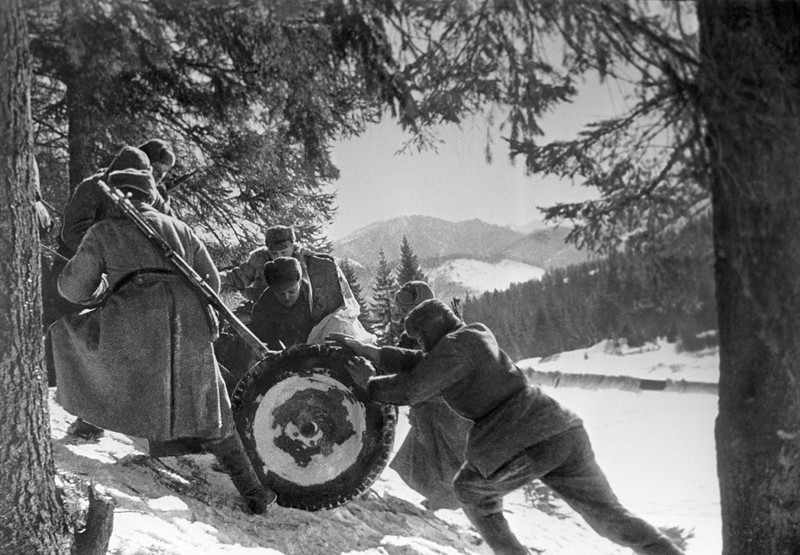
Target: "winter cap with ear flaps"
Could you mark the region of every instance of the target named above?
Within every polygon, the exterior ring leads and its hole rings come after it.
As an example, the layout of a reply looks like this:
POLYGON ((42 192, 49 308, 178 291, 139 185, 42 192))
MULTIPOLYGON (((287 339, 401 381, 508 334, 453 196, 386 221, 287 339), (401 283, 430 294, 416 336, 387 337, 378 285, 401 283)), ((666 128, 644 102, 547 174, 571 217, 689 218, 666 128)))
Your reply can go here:
POLYGON ((425 300, 433 299, 435 296, 429 285, 423 281, 409 281, 402 285, 402 287, 396 292, 394 297, 396 305, 402 310, 406 312, 418 305, 425 300))
POLYGON ((131 146, 124 146, 117 154, 107 169, 107 174, 116 171, 129 169, 142 170, 150 170, 151 166, 150 161, 146 154, 139 149, 131 146))
POLYGON ((283 250, 287 248, 296 241, 294 229, 290 226, 277 225, 269 227, 265 230, 265 245, 271 250, 283 250))
POLYGON ((146 154, 152 164, 159 163, 170 167, 174 166, 176 159, 171 147, 167 142, 160 139, 151 139, 142 144, 138 148, 146 154))
POLYGON ((438 299, 430 299, 424 301, 410 311, 405 321, 406 332, 412 339, 425 339, 428 344, 433 345, 459 325, 461 321, 449 307, 442 301, 438 299))
POLYGON ((156 185, 153 177, 149 169, 145 170, 129 168, 121 170, 109 172, 108 181, 109 186, 121 189, 132 189, 146 194, 151 202, 154 200, 156 192, 156 185))
POLYGON ((264 276, 268 285, 276 291, 280 292, 299 282, 302 274, 300 262, 294 258, 290 257, 280 257, 267 262, 264 267, 264 276))

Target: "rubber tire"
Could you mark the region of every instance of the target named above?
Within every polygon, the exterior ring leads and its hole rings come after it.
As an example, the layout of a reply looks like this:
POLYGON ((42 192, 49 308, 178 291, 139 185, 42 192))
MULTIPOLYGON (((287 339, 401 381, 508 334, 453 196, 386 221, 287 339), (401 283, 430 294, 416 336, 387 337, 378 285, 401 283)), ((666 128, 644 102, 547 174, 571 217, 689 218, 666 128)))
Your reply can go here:
POLYGON ((367 492, 389 463, 393 447, 397 420, 397 411, 395 407, 368 400, 366 392, 354 384, 347 367, 356 364, 372 366, 368 361, 342 348, 320 345, 296 345, 256 363, 240 380, 231 398, 236 425, 246 450, 252 461, 260 480, 278 494, 277 502, 280 506, 312 511, 337 507, 367 492), (321 368, 331 377, 349 388, 358 401, 366 406, 367 429, 372 431, 369 438, 364 437, 364 445, 354 464, 330 481, 310 486, 302 486, 264 469, 265 465, 256 448, 253 426, 255 414, 264 395, 269 389, 283 380, 312 368, 321 368))

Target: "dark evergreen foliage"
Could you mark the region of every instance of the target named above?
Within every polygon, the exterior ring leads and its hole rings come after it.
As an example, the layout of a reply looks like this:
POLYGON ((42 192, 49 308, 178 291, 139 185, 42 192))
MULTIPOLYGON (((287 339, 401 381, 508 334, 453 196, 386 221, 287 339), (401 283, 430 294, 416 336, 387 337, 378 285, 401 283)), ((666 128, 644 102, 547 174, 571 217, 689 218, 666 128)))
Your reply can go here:
POLYGON ((417 280, 422 281, 426 280, 425 276, 421 269, 417 257, 409 243, 404 233, 400 248, 401 256, 399 265, 396 271, 396 279, 399 286, 407 282, 417 280))
POLYGON ((262 225, 293 223, 306 243, 320 235, 321 225, 331 220, 333 196, 322 189, 339 174, 331 162, 329 145, 334 139, 362 132, 368 123, 379 119, 387 107, 395 109, 406 102, 407 93, 399 88, 384 29, 369 5, 334 2, 243 2, 139 0, 46 0, 28 3, 35 82, 33 101, 37 148, 47 199, 58 206, 64 203, 71 186, 105 164, 123 144, 139 144, 150 137, 162 137, 173 143, 178 161, 166 185, 183 182, 171 195, 183 219, 206 229, 223 241, 235 237, 260 243, 262 225))
POLYGON ((608 258, 548 271, 541 280, 514 285, 506 291, 489 293, 466 299, 464 310, 466 321, 480 321, 494 330, 503 349, 516 359, 544 356, 589 346, 605 338, 625 338, 632 347, 660 336, 674 341, 680 338, 687 350, 709 345, 707 339, 695 340, 696 334, 717 328, 714 292, 714 281, 710 243, 710 217, 704 217, 677 233, 668 232, 658 243, 645 250, 639 247, 609 254, 608 258))
POLYGON ((377 336, 379 345, 394 345, 399 338, 401 331, 398 324, 394 307, 394 295, 397 289, 398 285, 391 268, 386 259, 385 254, 381 249, 379 256, 377 273, 372 290, 372 301, 370 305, 371 316, 370 321, 372 332, 377 336))

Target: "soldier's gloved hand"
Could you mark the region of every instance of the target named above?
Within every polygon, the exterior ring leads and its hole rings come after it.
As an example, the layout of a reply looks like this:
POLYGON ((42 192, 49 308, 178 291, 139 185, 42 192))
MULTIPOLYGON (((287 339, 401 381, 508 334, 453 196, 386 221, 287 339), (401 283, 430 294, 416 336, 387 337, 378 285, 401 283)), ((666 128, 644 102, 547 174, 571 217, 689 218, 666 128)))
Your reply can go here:
POLYGON ((327 345, 331 345, 343 347, 352 351, 355 355, 365 357, 374 363, 378 363, 380 351, 377 347, 360 341, 349 335, 338 333, 332 333, 326 336, 325 341, 327 345))
POLYGON ((375 376, 375 371, 372 366, 362 362, 354 362, 347 367, 351 377, 357 386, 363 390, 367 390, 367 383, 370 377, 375 376))
POLYGON ((352 336, 340 333, 331 333, 326 336, 325 340, 326 344, 343 347, 353 351, 353 353, 359 356, 366 356, 362 353, 364 345, 353 337, 352 336))

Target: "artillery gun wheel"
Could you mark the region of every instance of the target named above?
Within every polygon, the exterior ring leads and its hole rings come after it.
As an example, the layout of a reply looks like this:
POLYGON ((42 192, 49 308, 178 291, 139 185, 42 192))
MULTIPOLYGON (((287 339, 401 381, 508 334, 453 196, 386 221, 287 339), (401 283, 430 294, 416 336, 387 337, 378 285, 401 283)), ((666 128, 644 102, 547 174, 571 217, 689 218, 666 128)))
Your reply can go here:
POLYGON ((260 480, 278 494, 278 505, 310 511, 336 507, 365 493, 388 464, 394 441, 397 413, 394 407, 368 400, 364 390, 355 385, 348 369, 360 365, 371 365, 368 361, 342 348, 322 345, 297 345, 256 363, 239 382, 231 398, 237 427, 260 480))

